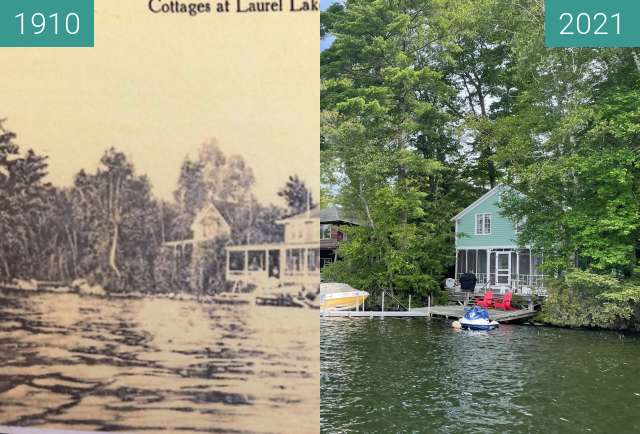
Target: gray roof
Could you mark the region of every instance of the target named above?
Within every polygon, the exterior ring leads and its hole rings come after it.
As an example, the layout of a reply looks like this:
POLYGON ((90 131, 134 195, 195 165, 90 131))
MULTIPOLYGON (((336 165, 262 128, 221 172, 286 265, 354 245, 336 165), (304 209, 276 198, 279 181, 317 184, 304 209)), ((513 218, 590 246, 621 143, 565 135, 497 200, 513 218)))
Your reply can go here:
POLYGON ((345 210, 341 207, 335 206, 330 207, 322 209, 320 212, 320 219, 321 223, 345 223, 359 225, 361 224, 355 219, 347 216, 345 210))
POLYGON ((304 220, 317 219, 320 213, 318 208, 320 207, 316 206, 307 211, 301 213, 287 217, 286 217, 276 222, 281 223, 285 223, 290 221, 299 220, 304 220))

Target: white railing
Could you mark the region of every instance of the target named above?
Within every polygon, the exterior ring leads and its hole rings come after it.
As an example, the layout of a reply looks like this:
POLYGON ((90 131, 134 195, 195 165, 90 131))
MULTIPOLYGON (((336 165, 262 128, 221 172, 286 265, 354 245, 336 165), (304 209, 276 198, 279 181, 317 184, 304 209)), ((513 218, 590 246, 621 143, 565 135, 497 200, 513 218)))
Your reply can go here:
MULTIPOLYGON (((511 275, 510 284, 506 284, 496 283, 496 274, 492 273, 488 275, 484 272, 475 274, 477 281, 474 294, 482 294, 488 289, 495 290, 502 294, 508 291, 521 295, 531 295, 546 296, 547 292, 544 286, 544 275, 511 275)), ((457 273, 456 278, 458 283, 460 277, 463 273, 457 273)))

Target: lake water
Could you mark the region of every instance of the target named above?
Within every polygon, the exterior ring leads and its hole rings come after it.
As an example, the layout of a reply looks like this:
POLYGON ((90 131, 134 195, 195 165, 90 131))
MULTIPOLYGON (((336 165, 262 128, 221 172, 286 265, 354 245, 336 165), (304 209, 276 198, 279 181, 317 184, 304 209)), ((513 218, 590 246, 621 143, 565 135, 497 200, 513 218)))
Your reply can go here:
POLYGON ((62 429, 124 431, 143 433, 171 432, 180 433, 276 432, 295 433, 317 432, 319 423, 319 346, 318 313, 314 310, 243 305, 212 305, 165 299, 115 299, 79 296, 74 294, 33 294, 0 290, 0 425, 31 426, 62 429))
POLYGON ((492 332, 453 331, 448 321, 436 319, 369 319, 323 318, 321 324, 321 425, 324 433, 579 433, 640 433, 640 337, 615 333, 510 325, 504 325, 492 332))

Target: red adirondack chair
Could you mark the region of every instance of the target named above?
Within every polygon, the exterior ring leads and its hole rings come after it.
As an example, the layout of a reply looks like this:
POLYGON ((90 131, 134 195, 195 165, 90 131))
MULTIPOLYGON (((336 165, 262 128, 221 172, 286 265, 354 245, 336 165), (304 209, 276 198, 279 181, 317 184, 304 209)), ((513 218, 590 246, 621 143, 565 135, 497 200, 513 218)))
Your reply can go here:
POLYGON ((494 308, 498 309, 509 310, 515 310, 516 308, 511 305, 513 294, 512 292, 506 292, 502 301, 503 302, 497 301, 494 302, 494 308))
POLYGON ((484 297, 482 300, 478 300, 475 305, 477 305, 484 308, 490 308, 494 306, 493 295, 492 290, 491 292, 490 290, 485 292, 484 297))

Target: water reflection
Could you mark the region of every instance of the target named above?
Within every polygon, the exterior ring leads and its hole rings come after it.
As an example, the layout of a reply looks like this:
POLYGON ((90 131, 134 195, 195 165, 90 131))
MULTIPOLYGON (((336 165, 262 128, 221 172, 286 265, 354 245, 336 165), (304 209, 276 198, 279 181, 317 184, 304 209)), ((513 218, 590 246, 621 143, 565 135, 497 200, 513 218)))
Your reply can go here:
POLYGON ((316 432, 318 428, 319 387, 318 334, 317 311, 244 305, 205 305, 194 302, 162 299, 114 299, 83 297, 72 294, 27 294, 0 290, 0 424, 86 430, 153 432, 316 432))
POLYGON ((613 333, 516 326, 503 326, 492 332, 454 332, 446 321, 415 319, 351 319, 331 318, 321 320, 321 415, 322 433, 353 432, 380 433, 401 432, 458 433, 462 432, 487 433, 640 432, 640 378, 635 374, 640 365, 640 337, 613 333))

